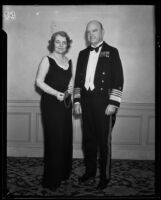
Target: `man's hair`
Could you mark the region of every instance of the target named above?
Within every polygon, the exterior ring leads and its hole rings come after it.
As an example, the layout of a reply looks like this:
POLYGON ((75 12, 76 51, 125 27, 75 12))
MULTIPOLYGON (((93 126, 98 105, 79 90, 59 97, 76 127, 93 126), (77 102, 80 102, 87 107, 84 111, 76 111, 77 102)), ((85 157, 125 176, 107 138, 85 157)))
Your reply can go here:
POLYGON ((89 24, 94 22, 99 24, 101 28, 101 30, 103 30, 103 26, 102 23, 96 20, 92 20, 88 22, 87 27, 89 24))

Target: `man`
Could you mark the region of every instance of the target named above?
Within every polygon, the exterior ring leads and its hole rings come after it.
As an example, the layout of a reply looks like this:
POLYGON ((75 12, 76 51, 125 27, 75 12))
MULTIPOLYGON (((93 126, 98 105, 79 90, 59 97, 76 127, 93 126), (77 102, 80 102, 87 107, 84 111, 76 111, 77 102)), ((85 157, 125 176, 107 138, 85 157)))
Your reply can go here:
POLYGON ((111 158, 111 130, 114 125, 115 121, 116 113, 120 105, 123 86, 123 73, 122 66, 118 51, 116 48, 110 46, 105 42, 103 41, 104 31, 102 24, 98 21, 94 20, 87 23, 86 31, 87 39, 91 45, 86 48, 79 53, 77 64, 75 80, 74 91, 74 113, 78 115, 78 114, 82 114, 83 136, 82 138, 84 154, 84 158, 86 169, 85 174, 81 177, 79 179, 80 182, 84 182, 96 176, 97 164, 97 155, 99 151, 99 164, 100 180, 97 186, 97 189, 102 189, 106 188, 110 180, 111 158), (112 119, 112 125, 110 124, 112 119))

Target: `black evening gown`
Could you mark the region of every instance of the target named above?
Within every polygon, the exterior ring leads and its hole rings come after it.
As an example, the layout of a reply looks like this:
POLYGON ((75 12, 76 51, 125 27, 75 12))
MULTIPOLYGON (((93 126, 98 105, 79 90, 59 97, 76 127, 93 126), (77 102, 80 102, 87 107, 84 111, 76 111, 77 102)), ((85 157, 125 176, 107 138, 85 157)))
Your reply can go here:
MULTIPOLYGON (((72 142, 73 138, 72 117, 72 102, 68 108, 65 106, 64 101, 57 100, 55 96, 43 92, 41 99, 41 108, 43 124, 44 132, 44 171, 42 185, 49 187, 56 187, 60 185, 61 181, 65 180, 69 178, 72 167, 72 147, 73 143, 72 142)), ((69 60, 69 67, 66 71, 58 65, 52 57, 48 57, 50 65, 48 72, 44 81, 53 88, 63 93, 67 88, 72 75, 72 71, 71 60, 69 60)), ((69 96, 66 102, 68 106, 70 101, 71 96, 69 96)))

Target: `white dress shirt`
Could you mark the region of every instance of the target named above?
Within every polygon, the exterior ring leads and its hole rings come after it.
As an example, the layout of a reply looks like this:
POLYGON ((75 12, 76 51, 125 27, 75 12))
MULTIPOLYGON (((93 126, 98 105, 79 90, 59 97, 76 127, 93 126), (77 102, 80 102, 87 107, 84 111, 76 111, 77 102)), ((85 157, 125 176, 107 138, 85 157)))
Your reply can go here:
MULTIPOLYGON (((91 91, 95 88, 94 84, 94 80, 96 68, 100 52, 102 48, 102 46, 101 46, 98 51, 99 52, 94 51, 96 50, 90 51, 90 53, 88 61, 86 75, 85 84, 85 88, 88 90, 90 87, 91 91)), ((96 47, 102 44, 103 42, 103 41, 99 43, 96 47)))

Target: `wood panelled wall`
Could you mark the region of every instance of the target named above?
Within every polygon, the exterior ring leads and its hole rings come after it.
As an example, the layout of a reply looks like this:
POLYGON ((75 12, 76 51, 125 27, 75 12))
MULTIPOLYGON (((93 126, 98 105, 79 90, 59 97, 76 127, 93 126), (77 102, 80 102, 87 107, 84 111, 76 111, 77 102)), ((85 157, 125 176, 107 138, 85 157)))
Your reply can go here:
MULTIPOLYGON (((123 102, 118 113, 116 123, 112 133, 112 158, 119 159, 148 159, 153 160, 155 157, 155 119, 154 104, 148 103, 127 103, 123 102)), ((27 101, 23 100, 9 100, 7 106, 7 156, 38 157, 43 157, 43 129, 41 119, 40 102, 35 100, 27 101)), ((83 157, 81 148, 82 132, 80 120, 73 117, 73 158, 81 158, 83 157)))

